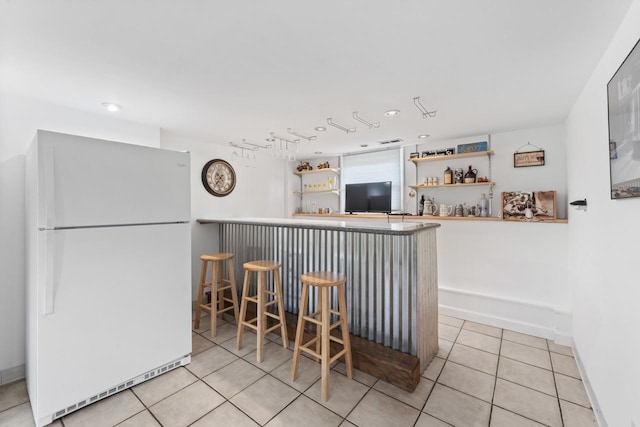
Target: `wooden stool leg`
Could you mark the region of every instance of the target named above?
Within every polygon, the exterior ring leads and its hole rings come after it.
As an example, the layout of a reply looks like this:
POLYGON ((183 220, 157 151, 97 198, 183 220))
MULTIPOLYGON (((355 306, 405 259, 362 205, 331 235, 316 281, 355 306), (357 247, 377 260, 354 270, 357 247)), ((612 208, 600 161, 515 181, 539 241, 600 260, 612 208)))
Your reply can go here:
POLYGON ((330 335, 330 317, 329 288, 322 286, 321 291, 322 308, 321 317, 322 317, 321 336, 322 343, 321 348, 322 357, 321 358, 321 393, 323 401, 327 401, 329 397, 329 393, 330 343, 329 337, 330 335))
POLYGON ((215 337, 217 333, 217 310, 218 304, 217 304, 219 297, 218 293, 218 289, 219 285, 218 278, 219 263, 216 261, 212 261, 211 284, 211 303, 210 318, 211 328, 210 333, 211 337, 215 337))
MULTIPOLYGON (((315 351, 317 354, 321 354, 321 347, 322 343, 321 336, 322 326, 316 324, 316 334, 315 351)), ((315 286, 316 290, 316 312, 322 313, 323 308, 323 304, 322 293, 321 288, 315 286)), ((316 356, 316 362, 321 363, 321 358, 316 356)))
MULTIPOLYGON (((222 281, 223 277, 223 268, 222 261, 215 261, 217 274, 216 277, 216 290, 224 286, 224 282, 222 281)), ((218 290, 217 300, 218 304, 216 309, 221 310, 225 308, 224 295, 224 290, 218 290)))
POLYGON ((292 380, 294 381, 297 379, 298 373, 300 350, 300 347, 302 343, 303 338, 304 322, 304 317, 307 312, 309 288, 307 284, 303 282, 302 287, 301 304, 299 309, 295 340, 294 345, 294 349, 292 369, 292 380))
POLYGON ((265 285, 267 275, 266 271, 258 271, 258 293, 257 316, 257 362, 262 363, 264 359, 264 352, 263 352, 265 332, 266 322, 266 313, 265 306, 266 302, 265 285))
POLYGON ((342 322, 341 326, 343 343, 345 351, 345 362, 347 374, 348 378, 353 378, 353 368, 351 348, 349 335, 347 315, 347 310, 345 292, 344 285, 340 285, 338 290, 340 321, 342 322))
POLYGON ((281 329, 281 334, 284 348, 288 348, 288 340, 286 322, 284 311, 283 295, 283 291, 278 268, 274 272, 274 279, 276 288, 277 296, 277 301, 278 313, 280 321, 281 329))
POLYGON ((194 324, 194 329, 199 329, 200 325, 201 307, 204 291, 204 285, 206 276, 207 262, 202 260, 201 272, 200 277, 198 294, 196 308, 194 324))
POLYGON ((237 299, 237 290, 236 286, 234 266, 233 259, 229 259, 227 262, 228 268, 228 273, 229 279, 231 286, 231 294, 232 302, 234 309, 234 316, 237 324, 239 320, 238 302, 237 299))
POLYGON ((243 283, 241 303, 240 316, 238 321, 237 338, 236 346, 239 351, 242 347, 242 340, 244 328, 243 322, 245 321, 248 302, 246 298, 248 296, 250 281, 250 277, 251 273, 249 270, 245 270, 245 274, 243 283))

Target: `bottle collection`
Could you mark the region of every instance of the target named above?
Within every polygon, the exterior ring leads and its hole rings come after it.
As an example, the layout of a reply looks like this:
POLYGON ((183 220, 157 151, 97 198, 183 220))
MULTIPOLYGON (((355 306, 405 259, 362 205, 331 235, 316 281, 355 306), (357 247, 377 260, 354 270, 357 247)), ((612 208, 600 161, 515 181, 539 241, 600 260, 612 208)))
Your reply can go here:
POLYGON ((477 203, 468 205, 466 202, 461 204, 452 205, 442 204, 437 204, 434 197, 426 197, 422 195, 419 201, 418 210, 418 216, 435 216, 446 217, 450 216, 461 217, 489 217, 488 200, 483 192, 481 197, 477 203))
POLYGON ((335 190, 339 189, 338 178, 333 176, 329 176, 326 180, 314 183, 305 183, 302 188, 304 192, 319 192, 326 191, 335 190))
MULTIPOLYGON (((472 184, 476 183, 489 182, 489 177, 482 177, 478 175, 478 170, 469 165, 468 169, 465 174, 462 168, 457 168, 453 171, 449 166, 445 169, 442 180, 442 185, 459 184, 472 184)), ((431 177, 424 177, 422 185, 427 186, 436 186, 440 185, 439 177, 433 176, 431 177)))

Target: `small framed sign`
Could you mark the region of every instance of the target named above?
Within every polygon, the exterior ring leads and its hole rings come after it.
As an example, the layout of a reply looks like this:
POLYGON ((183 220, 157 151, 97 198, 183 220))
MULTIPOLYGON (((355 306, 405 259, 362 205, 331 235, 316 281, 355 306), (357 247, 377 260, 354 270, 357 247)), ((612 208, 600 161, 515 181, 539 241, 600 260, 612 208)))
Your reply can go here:
POLYGON ((460 154, 487 151, 487 144, 486 140, 481 142, 472 143, 466 144, 459 144, 457 147, 457 153, 460 154))
POLYGON ((545 165, 545 153, 543 149, 538 151, 522 152, 518 152, 514 153, 514 168, 522 167, 541 166, 545 165))

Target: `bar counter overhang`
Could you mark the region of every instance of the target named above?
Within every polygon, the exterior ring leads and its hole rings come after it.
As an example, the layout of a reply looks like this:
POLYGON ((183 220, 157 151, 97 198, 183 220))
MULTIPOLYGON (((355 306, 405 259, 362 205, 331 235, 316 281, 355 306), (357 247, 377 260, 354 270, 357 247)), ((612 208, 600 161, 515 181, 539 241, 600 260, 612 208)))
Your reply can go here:
MULTIPOLYGON (((281 263, 285 311, 297 315, 301 289, 300 274, 311 271, 335 271, 345 275, 349 326, 351 334, 397 351, 415 356, 419 359, 419 374, 424 371, 438 351, 438 327, 436 229, 441 225, 426 223, 409 223, 367 224, 336 221, 260 218, 220 218, 216 219, 197 219, 199 224, 218 225, 219 251, 236 253, 235 274, 238 279, 244 277, 243 262, 267 258, 281 263)), ((404 388, 415 388, 418 378, 413 386, 395 383, 404 388)), ((316 301, 310 299, 310 309, 315 310, 316 301)))

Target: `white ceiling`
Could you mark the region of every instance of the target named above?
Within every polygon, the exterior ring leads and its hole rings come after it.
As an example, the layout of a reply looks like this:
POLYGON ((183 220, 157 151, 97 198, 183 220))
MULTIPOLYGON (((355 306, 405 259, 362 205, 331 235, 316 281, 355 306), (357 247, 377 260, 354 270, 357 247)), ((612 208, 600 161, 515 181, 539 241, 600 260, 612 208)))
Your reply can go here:
POLYGON ((68 0, 0 0, 0 90, 86 111, 109 115, 101 106, 102 101, 116 102, 125 108, 116 114, 123 119, 158 126, 169 132, 218 144, 243 141, 265 144, 270 131, 287 138, 287 127, 303 135, 318 135, 317 141, 299 143, 301 157, 320 151, 326 154, 359 151, 361 145, 398 137, 406 143, 418 143, 417 134, 428 133, 432 140, 562 123, 631 4, 631 0, 491 0, 323 1, 275 0, 270 1, 68 0), (424 119, 411 101, 418 95, 429 110, 437 110, 437 117, 424 119), (354 110, 369 121, 381 121, 380 128, 371 130, 351 117, 354 110), (349 134, 327 125, 327 118, 358 131, 349 134), (400 116, 388 119, 383 113, 390 109, 400 109, 400 116), (327 126, 327 132, 314 132, 315 126, 327 126))

